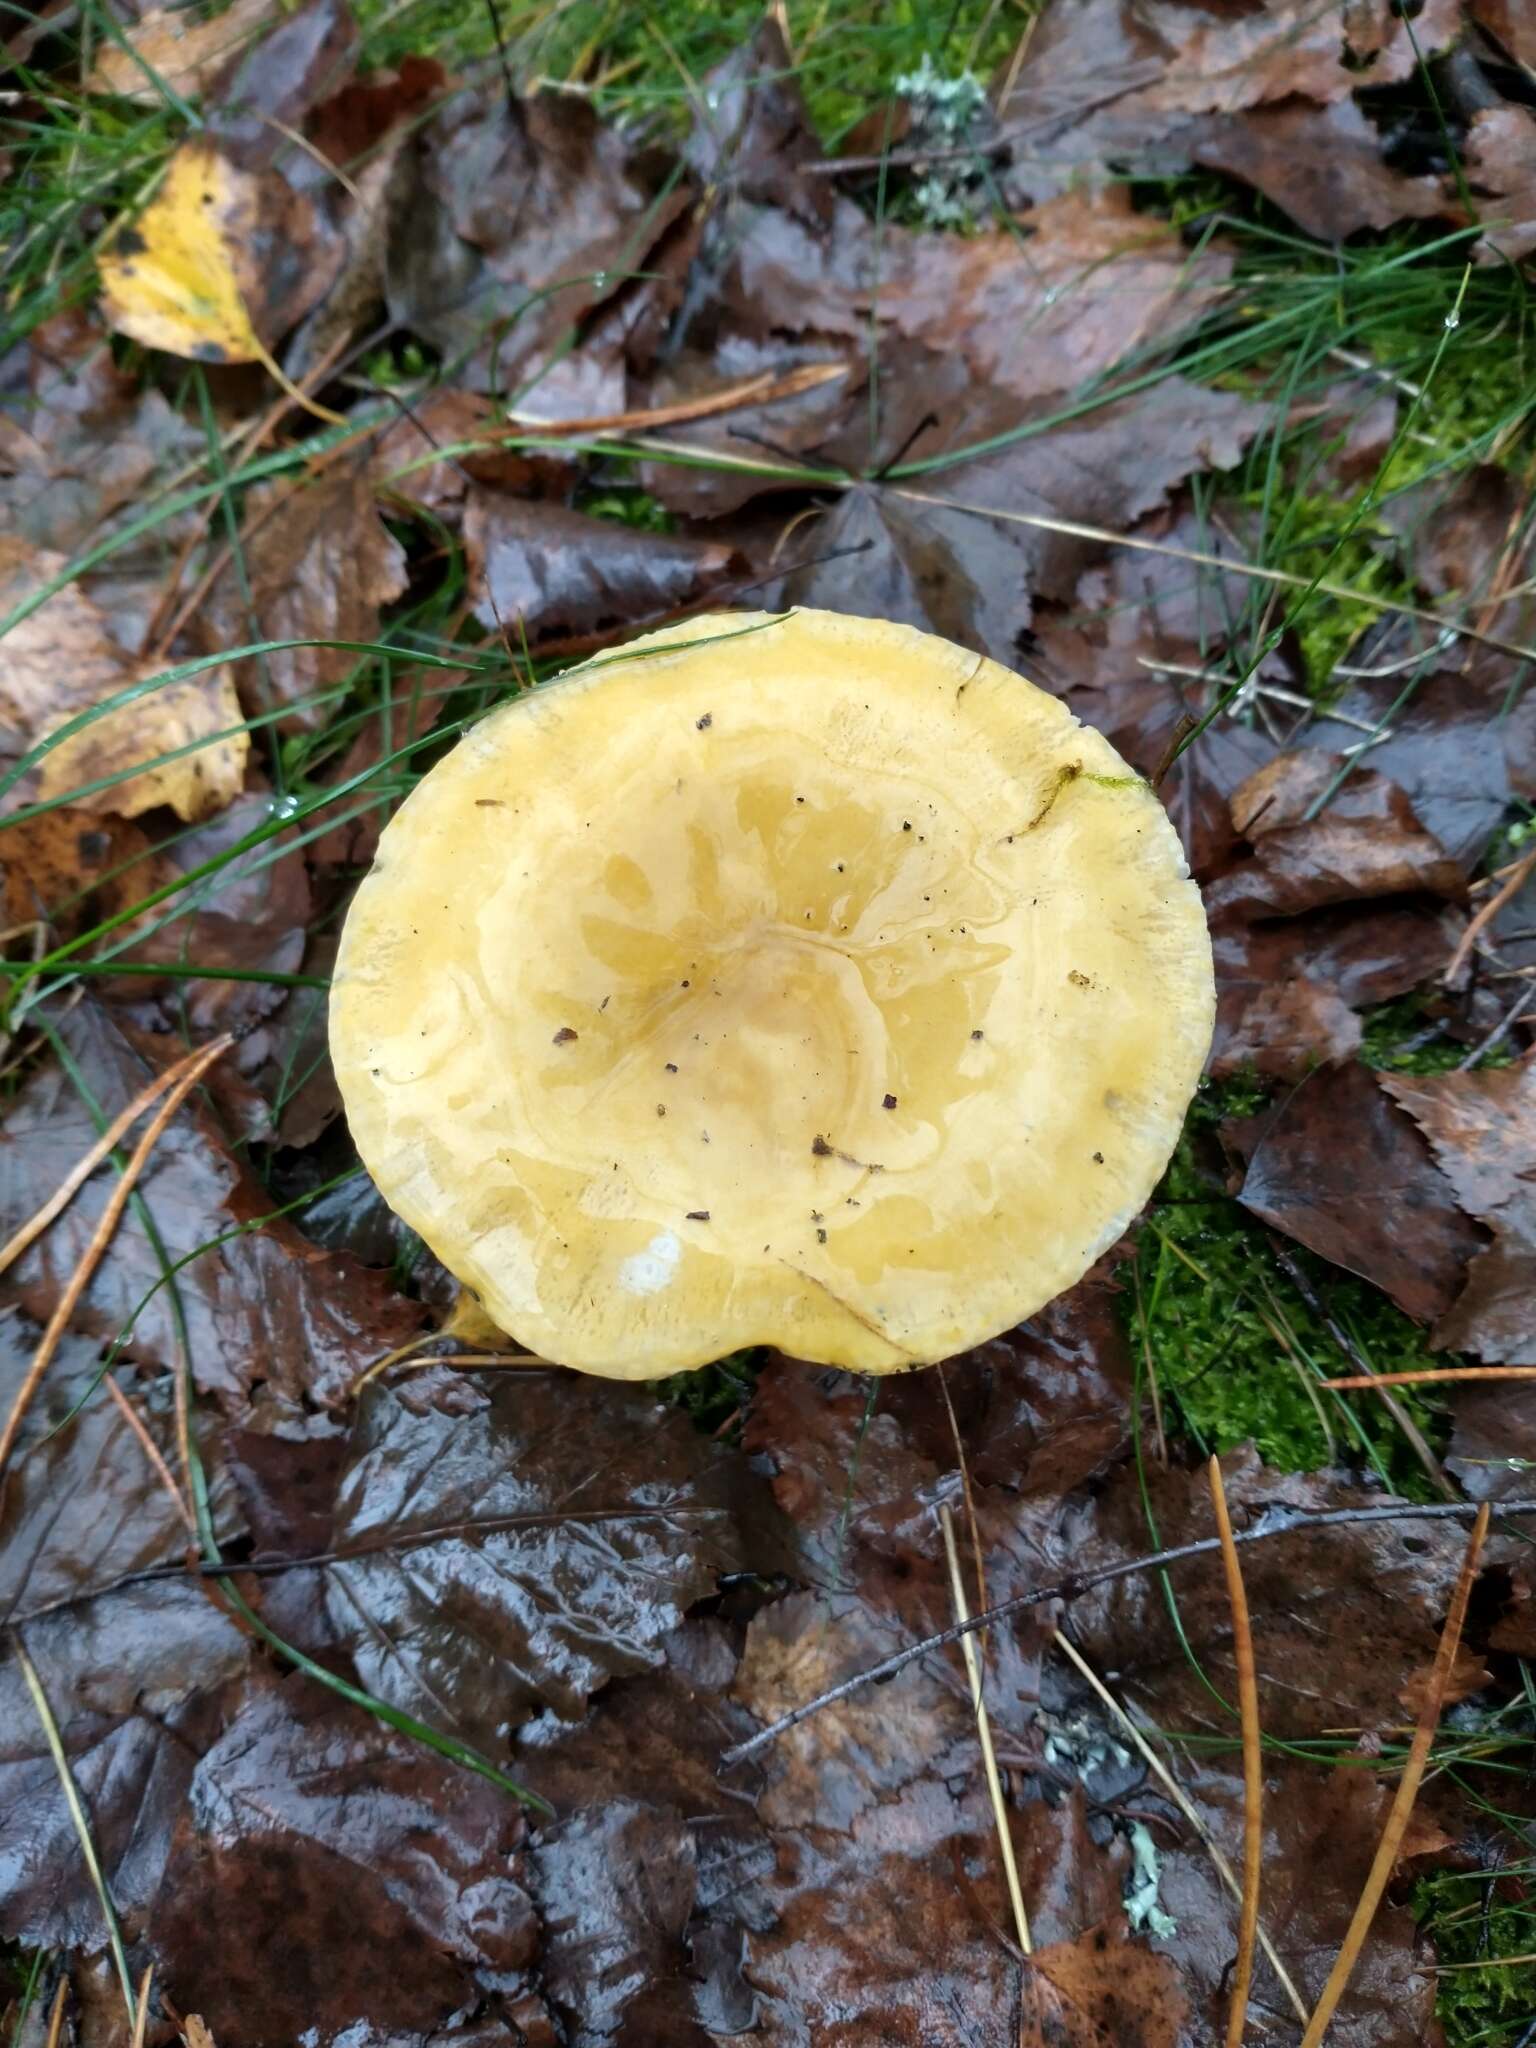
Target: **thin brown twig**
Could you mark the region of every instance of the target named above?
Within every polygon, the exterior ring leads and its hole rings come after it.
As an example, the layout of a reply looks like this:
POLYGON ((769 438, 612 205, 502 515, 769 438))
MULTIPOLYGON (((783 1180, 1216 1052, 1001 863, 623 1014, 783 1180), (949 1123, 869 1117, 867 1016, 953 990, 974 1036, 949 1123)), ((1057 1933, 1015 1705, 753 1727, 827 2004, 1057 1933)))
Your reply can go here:
POLYGON ((227 1033, 182 1058, 160 1078, 167 1094, 123 1170, 89 1242, 62 1293, 15 1396, 0 1435, 0 1476, 4 1473, 25 1416, 72 1315, 112 1237, 134 1187, 164 1129, 209 1067, 234 1043, 227 1033))
MULTIPOLYGON (((978 1595, 982 1608, 990 1604, 983 1550, 973 1490, 962 1438, 949 1388, 945 1365, 942 1361, 935 1368, 953 1439, 974 1560, 978 1595)), ((984 1648, 986 1639, 984 1634, 979 1639, 984 1648)))
POLYGON ((1244 1793, 1243 1877, 1237 1954, 1233 1974, 1225 2048, 1240 2048, 1245 2028, 1258 1928, 1263 1849, 1263 1779, 1262 1742, 1256 1669, 1247 1596, 1232 1529, 1219 1457, 1210 1457, 1208 1478, 1219 1537, 1231 1615, 1241 1729, 1244 1793))
POLYGON ((1478 1511, 1452 1597, 1409 1751, 1369 1873, 1337 1959, 1306 2028, 1299 2048, 1319 2048, 1349 1981, 1398 1858, 1436 1732, 1459 1645, 1467 1608, 1489 1522, 1489 1506, 1485 1501, 1478 1511))
POLYGON ((146 1457, 175 1504, 180 1517, 190 1532, 196 1535, 196 1520, 163 1455, 137 1410, 109 1372, 104 1380, 109 1397, 113 1399, 144 1452, 146 1457))
MULTIPOLYGON (((1026 1957, 1033 1951, 1029 1925, 1012 1839, 1008 1814, 985 1705, 980 1663, 975 1642, 970 1634, 961 1637, 960 1645, 967 1675, 988 1792, 992 1808, 1006 1884, 1014 1920, 1018 1946, 1026 1957)), ((942 1504, 939 1513, 955 1611, 961 1622, 968 1618, 968 1606, 954 1533, 953 1518, 947 1502, 942 1504)))
POLYGON ((747 405, 771 405, 848 376, 851 365, 846 361, 806 364, 778 377, 766 371, 721 389, 667 405, 603 415, 546 420, 535 415, 513 411, 490 432, 492 440, 527 434, 531 429, 550 439, 600 432, 631 431, 682 424, 727 413, 747 405))
POLYGON ((1509 869, 1500 885, 1477 910, 1469 921, 1459 940, 1453 956, 1441 976, 1442 985, 1451 985, 1470 957, 1478 939, 1497 914, 1519 891, 1536 868, 1536 847, 1533 847, 1509 869))
POLYGON ((1448 1384, 1506 1380, 1513 1381, 1536 1378, 1536 1367, 1493 1366, 1489 1367, 1430 1368, 1372 1375, 1358 1375, 1326 1380, 1320 1383, 1323 1387, 1343 1391, 1372 1389, 1386 1385, 1448 1384))
POLYGON ((69 1983, 68 1973, 61 1973, 54 1997, 49 2018, 45 2048, 59 2048, 62 2037, 69 1983))
POLYGON ((145 1968, 140 1981, 132 2035, 131 2048, 144 2048, 150 2008, 150 1995, 154 1973, 154 1964, 152 1960, 145 1968))
MULTIPOLYGON (((989 1628, 1046 1602, 1072 1601, 1096 1587, 1221 1551, 1220 1539, 1211 1536, 1079 1574, 1013 1596, 959 1623, 935 1632, 848 1676, 721 1753, 722 1768, 745 1760, 818 1713, 870 1685, 890 1679, 911 1664, 978 1629, 989 1628)), ((1477 1505, 1469 1501, 1422 1503, 1398 1501, 1389 1506, 1308 1512, 1272 1505, 1254 1525, 1234 1533, 1233 1542, 1240 1547, 1304 1530, 1418 1520, 1460 1520, 1479 1513, 1477 1505)), ((1497 1503, 1501 1517, 1536 1515, 1536 1498, 1518 1498, 1497 1503)))
POLYGON ((112 1122, 31 1218, 20 1226, 0 1251, 0 1272, 4 1272, 64 1209, 80 1187, 118 1144, 126 1132, 163 1092, 168 1084, 166 1075, 162 1073, 146 1084, 112 1122))

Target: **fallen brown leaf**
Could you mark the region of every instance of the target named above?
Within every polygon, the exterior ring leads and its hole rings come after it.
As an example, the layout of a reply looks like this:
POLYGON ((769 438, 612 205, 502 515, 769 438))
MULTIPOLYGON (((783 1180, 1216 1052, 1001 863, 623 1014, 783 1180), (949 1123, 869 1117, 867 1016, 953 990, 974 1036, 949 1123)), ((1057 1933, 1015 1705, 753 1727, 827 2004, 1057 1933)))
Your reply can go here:
POLYGON ((360 45, 360 30, 347 0, 304 0, 291 12, 273 10, 271 29, 230 63, 209 94, 209 130, 217 148, 233 162, 252 172, 295 157, 291 134, 317 106, 348 84, 360 45))
POLYGON ((536 1908, 508 1868, 526 1830, 517 1806, 484 1780, 442 1761, 305 1679, 253 1675, 235 1695, 223 1733, 196 1762, 146 1931, 163 1986, 179 2007, 196 2006, 220 2043, 294 2042, 307 2033, 335 2039, 362 2013, 393 2036, 481 2044, 488 2038, 471 2018, 480 1972, 510 1986, 538 1953, 536 1908))
POLYGON ((1189 2009, 1174 1958, 1148 1950, 1127 1940, 1122 1929, 1100 1926, 1071 1941, 1035 1950, 1025 1977, 1018 2048, 1106 2048, 1106 2043, 1134 2043, 1136 2048, 1181 2048, 1189 2009))
POLYGON ((213 20, 198 20, 190 11, 152 6, 123 31, 123 43, 105 39, 85 84, 88 92, 114 95, 147 105, 161 105, 163 96, 153 74, 182 96, 201 96, 238 50, 279 13, 275 0, 233 0, 233 4, 213 20))
MULTIPOLYGON (((1443 1605, 1464 1547, 1464 1532, 1446 1525, 1377 1524, 1300 1531, 1242 1550, 1265 1732, 1271 1738, 1300 1739, 1339 1729, 1384 1729, 1401 1724, 1400 1688, 1409 1672, 1433 1657, 1443 1605)), ((1224 1700, 1237 1700, 1230 1611, 1219 1554, 1190 1561, 1172 1582, 1183 1634, 1176 1628, 1157 1577, 1138 1575, 1093 1590, 1070 1607, 1069 1631, 1097 1669, 1117 1672, 1116 1691, 1162 1724, 1228 1735, 1234 1724, 1206 1683, 1224 1700)), ((1148 1506, 1163 1545, 1211 1533, 1211 1512, 1202 1472, 1147 1467, 1145 1505, 1136 1475, 1120 1471, 1095 1503, 1067 1525, 1073 1567, 1087 1572, 1114 1556, 1133 1554, 1146 1539, 1148 1506)), ((1344 1473, 1282 1474, 1265 1468, 1249 1448, 1222 1460, 1234 1526, 1239 1532, 1271 1510, 1360 1505, 1361 1491, 1344 1473)))
POLYGON ((661 198, 645 164, 577 96, 548 93, 509 104, 499 83, 483 95, 461 94, 415 137, 401 162, 403 202, 391 234, 386 271, 386 296, 393 319, 439 348, 473 389, 516 390, 536 371, 532 400, 545 417, 623 407, 622 377, 615 407, 586 402, 592 395, 547 361, 577 324, 645 266, 647 254, 685 202, 681 189, 661 198))
POLYGON ((1464 1210, 1492 1233, 1493 1243, 1472 1258, 1463 1291, 1436 1325, 1436 1343, 1465 1350, 1489 1362, 1536 1364, 1536 1146, 1536 1059, 1530 1056, 1503 1070, 1416 1076, 1386 1075, 1381 1085, 1411 1115, 1428 1140, 1438 1166, 1464 1210))
MULTIPOLYGON (((406 583, 405 552, 381 520, 368 482, 360 474, 337 471, 307 486, 278 482, 259 485, 247 494, 240 569, 230 560, 214 583, 199 614, 198 627, 206 641, 227 646, 265 641, 372 643, 379 637, 381 608, 402 593, 406 583)), ((333 709, 313 699, 351 676, 361 657, 346 647, 298 644, 244 659, 235 667, 240 694, 253 710, 284 709, 293 727, 310 730, 329 722, 333 709)))
POLYGON ((1485 236, 1490 247, 1509 260, 1523 259, 1536 250, 1536 121, 1527 108, 1511 105, 1486 109, 1475 116, 1467 143, 1467 173, 1475 185, 1488 196, 1482 208, 1485 236))
POLYGON ((547 1370, 484 1383, 414 1377, 396 1389, 370 1388, 358 1417, 329 1547, 342 1557, 326 1569, 331 1620, 370 1688, 406 1710, 492 1745, 542 1706, 576 1719, 590 1693, 610 1677, 661 1662, 661 1640, 690 1604, 714 1591, 718 1573, 746 1564, 739 1524, 753 1498, 731 1458, 644 1391, 547 1370))
MULTIPOLYGON (((93 316, 77 308, 46 321, 6 360, 0 404, 0 505, 7 533, 36 547, 72 554, 143 511, 154 495, 157 478, 201 451, 205 444, 197 425, 179 414, 160 391, 143 387, 113 364, 108 333, 93 316)), ((117 551, 110 567, 118 579, 169 539, 179 538, 186 517, 163 521, 151 543, 117 551)), ((145 573, 158 573, 160 563, 144 560, 145 573)))
POLYGON ((1536 26, 1518 0, 1469 0, 1470 12, 1474 20, 1493 37, 1514 60, 1525 65, 1536 65, 1536 26))
POLYGON ((1251 776, 1232 796, 1233 825, 1254 847, 1253 859, 1237 865, 1210 887, 1207 899, 1213 911, 1267 916, 1292 915, 1362 898, 1419 894, 1455 898, 1464 892, 1464 877, 1458 864, 1418 820, 1404 791, 1382 774, 1315 748, 1277 756, 1251 776))
POLYGON ((1431 0, 1415 17, 1411 36, 1388 0, 1359 0, 1344 13, 1321 13, 1306 0, 1277 0, 1261 9, 1215 15, 1185 0, 1169 0, 1149 10, 1125 0, 1068 0, 1043 19, 1007 72, 1009 89, 997 108, 1003 133, 1015 139, 1003 189, 1014 203, 1041 199, 1079 178, 1132 174, 1165 176, 1200 160, 1230 168, 1328 240, 1380 219, 1395 188, 1404 216, 1425 210, 1421 182, 1369 167, 1368 125, 1352 110, 1325 124, 1314 109, 1346 106, 1360 87, 1392 84, 1411 75, 1420 58, 1455 39, 1461 14, 1455 0, 1431 0), (1336 189, 1343 211, 1330 220, 1323 205, 1328 179, 1346 152, 1356 174, 1336 189))
POLYGON ((1356 1062, 1312 1074, 1258 1125, 1239 1197, 1246 1208, 1308 1248, 1379 1286, 1408 1313, 1427 1323, 1444 1315, 1459 1295, 1469 1260, 1483 1248, 1484 1236, 1468 1218, 1422 1136, 1386 1090, 1387 1083, 1356 1062))
MULTIPOLYGON (((163 1370, 180 1367, 184 1340, 197 1386, 235 1416, 297 1436, 324 1431, 323 1412, 342 1406, 358 1373, 420 1329, 418 1308, 383 1276, 313 1245, 286 1219, 231 1237, 233 1226, 267 1215, 276 1204, 230 1153, 209 1117, 184 1110, 170 1125, 140 1184, 157 1235, 152 1239, 138 1213, 129 1210, 79 1309, 75 1325, 109 1341, 133 1323, 125 1355, 163 1370), (161 1283, 164 1266, 195 1254, 177 1274, 175 1300, 161 1283)), ((30 1075, 9 1107, 0 1163, 0 1216, 5 1234, 30 1215, 96 1135, 91 1113, 61 1069, 47 1066, 30 1075)), ((157 1062, 96 1005, 81 1003, 57 1027, 99 1109, 109 1117, 138 1091, 157 1062)), ((40 1320, 50 1314, 101 1213, 109 1178, 99 1173, 11 1271, 21 1302, 40 1320)))
POLYGON ((1382 230, 1401 220, 1447 218, 1460 212, 1453 192, 1438 177, 1406 175, 1385 161, 1382 135, 1352 98, 1317 106, 1295 98, 1252 108, 1236 118, 1220 114, 1191 123, 1187 144, 1190 159, 1207 168, 1223 171, 1249 184, 1289 214, 1306 233, 1335 243, 1363 229, 1382 230))
POLYGON ((552 504, 515 499, 478 488, 471 490, 464 516, 464 535, 477 618, 502 636, 514 656, 526 641, 535 644, 553 639, 581 642, 624 628, 657 622, 704 599, 742 565, 730 543, 645 531, 552 504))
MULTIPOLYGON (((75 809, 134 817, 163 803, 191 822, 226 807, 241 790, 249 743, 228 667, 218 666, 184 680, 161 685, 90 723, 46 752, 11 793, 7 803, 71 798, 75 809), (167 762, 159 758, 198 742, 195 750, 167 762), (105 778, 110 786, 92 791, 87 785, 105 778)), ((0 641, 0 752, 14 760, 64 725, 119 692, 157 675, 158 665, 130 661, 112 636, 108 616, 72 582, 49 597, 0 641)), ((0 539, 0 611, 24 603, 67 568, 67 558, 19 540, 0 539)))

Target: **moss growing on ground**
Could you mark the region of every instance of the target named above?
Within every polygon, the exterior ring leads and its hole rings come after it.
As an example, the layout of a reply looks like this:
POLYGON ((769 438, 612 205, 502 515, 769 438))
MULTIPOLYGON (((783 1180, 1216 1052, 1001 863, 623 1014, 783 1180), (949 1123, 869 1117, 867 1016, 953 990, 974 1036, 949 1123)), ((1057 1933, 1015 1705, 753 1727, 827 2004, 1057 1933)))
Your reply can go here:
MULTIPOLYGON (((1215 1158, 1214 1128, 1224 1117, 1252 1113, 1263 1096, 1240 1082, 1209 1091, 1196 1102, 1177 1153, 1142 1226, 1125 1296, 1135 1352, 1171 1433, 1187 1433, 1204 1453, 1252 1441, 1266 1462, 1294 1472, 1340 1462, 1368 1467, 1395 1490, 1418 1497, 1427 1483, 1423 1468, 1390 1411, 1375 1394, 1343 1395, 1322 1389, 1320 1381, 1358 1369, 1350 1350, 1381 1372, 1444 1365, 1446 1355, 1429 1353, 1425 1333, 1375 1289, 1291 1246, 1282 1245, 1223 1190, 1215 1158)), ((1398 1388, 1401 1406, 1432 1441, 1443 1431, 1442 1406, 1433 1394, 1398 1388)))
POLYGON ((1536 1954, 1536 1912, 1528 1896, 1536 1866, 1515 1861, 1502 1867, 1468 1874, 1436 1873, 1417 1883, 1410 1904, 1422 1928, 1433 1937, 1441 1967, 1436 2010, 1449 2040, 1463 2048, 1518 2048, 1536 2024, 1536 1963, 1506 1963, 1499 1959, 1536 1954))

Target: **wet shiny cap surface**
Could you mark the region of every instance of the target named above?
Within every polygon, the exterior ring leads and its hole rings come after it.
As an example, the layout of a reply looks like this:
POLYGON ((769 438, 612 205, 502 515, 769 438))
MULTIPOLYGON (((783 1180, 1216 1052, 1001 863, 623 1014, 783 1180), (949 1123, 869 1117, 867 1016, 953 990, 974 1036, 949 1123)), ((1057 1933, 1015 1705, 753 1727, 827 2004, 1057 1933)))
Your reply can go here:
POLYGON ((1073 1283, 1135 1216, 1167 1162, 1210 1042, 1214 999, 1206 921, 1156 793, 1055 699, 1001 666, 908 627, 803 611, 716 615, 647 637, 497 711, 425 777, 389 826, 347 918, 331 998, 332 1053, 359 1152, 386 1198, 512 1335, 549 1360, 616 1377, 648 1379, 763 1342, 805 1359, 880 1373, 938 1360, 1013 1325, 1073 1283))

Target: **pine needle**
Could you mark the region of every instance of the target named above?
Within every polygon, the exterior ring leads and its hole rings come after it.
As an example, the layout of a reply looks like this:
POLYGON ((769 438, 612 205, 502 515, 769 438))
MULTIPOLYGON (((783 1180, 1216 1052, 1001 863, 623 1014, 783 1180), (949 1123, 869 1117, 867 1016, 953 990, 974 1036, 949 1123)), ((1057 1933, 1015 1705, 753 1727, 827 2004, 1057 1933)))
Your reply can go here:
POLYGON ((1489 1521, 1489 1506, 1484 1502, 1474 1523, 1435 1657, 1412 1742, 1373 1862, 1338 1956, 1304 2034, 1299 2048, 1319 2048, 1351 1977, 1401 1849, 1435 1735, 1454 1663, 1489 1521))
POLYGON ((1244 2033, 1257 1937, 1263 1851, 1263 1763, 1256 1669, 1248 1605, 1237 1548, 1234 1542, 1219 1458, 1212 1456, 1208 1467, 1209 1485, 1217 1524, 1231 1612, 1243 1751, 1244 1799, 1244 1853, 1238 1948, 1234 1967, 1225 2048, 1240 2048, 1244 2033))
POLYGON ((123 1170, 89 1242, 62 1293, 15 1396, 0 1435, 0 1474, 5 1470, 25 1416, 66 1329, 70 1317, 84 1293, 112 1237, 134 1187, 164 1129, 206 1071, 234 1042, 225 1034, 183 1058, 159 1078, 166 1096, 123 1170))
MULTIPOLYGON (((960 1641, 975 1713, 984 1769, 998 1835, 1000 1850, 1019 1948, 1026 1957, 1032 1953, 1032 1942, 1013 1846, 1008 1816, 983 1696, 980 1666, 973 1635, 967 1633, 960 1641)), ((939 1512, 957 1620, 970 1619, 950 1509, 945 1502, 939 1512)))
MULTIPOLYGON (((1200 1840, 1227 1890, 1241 1902, 1243 1888, 1228 1859, 1215 1841, 1206 1822, 1134 1722, 1070 1639, 1058 1628, 1052 1645, 1064 1654, 1099 1699, 1200 1840)), ((1256 1938, 1299 2020, 1306 2022, 1307 2006, 1268 1935, 1259 1925, 1256 1938)))

